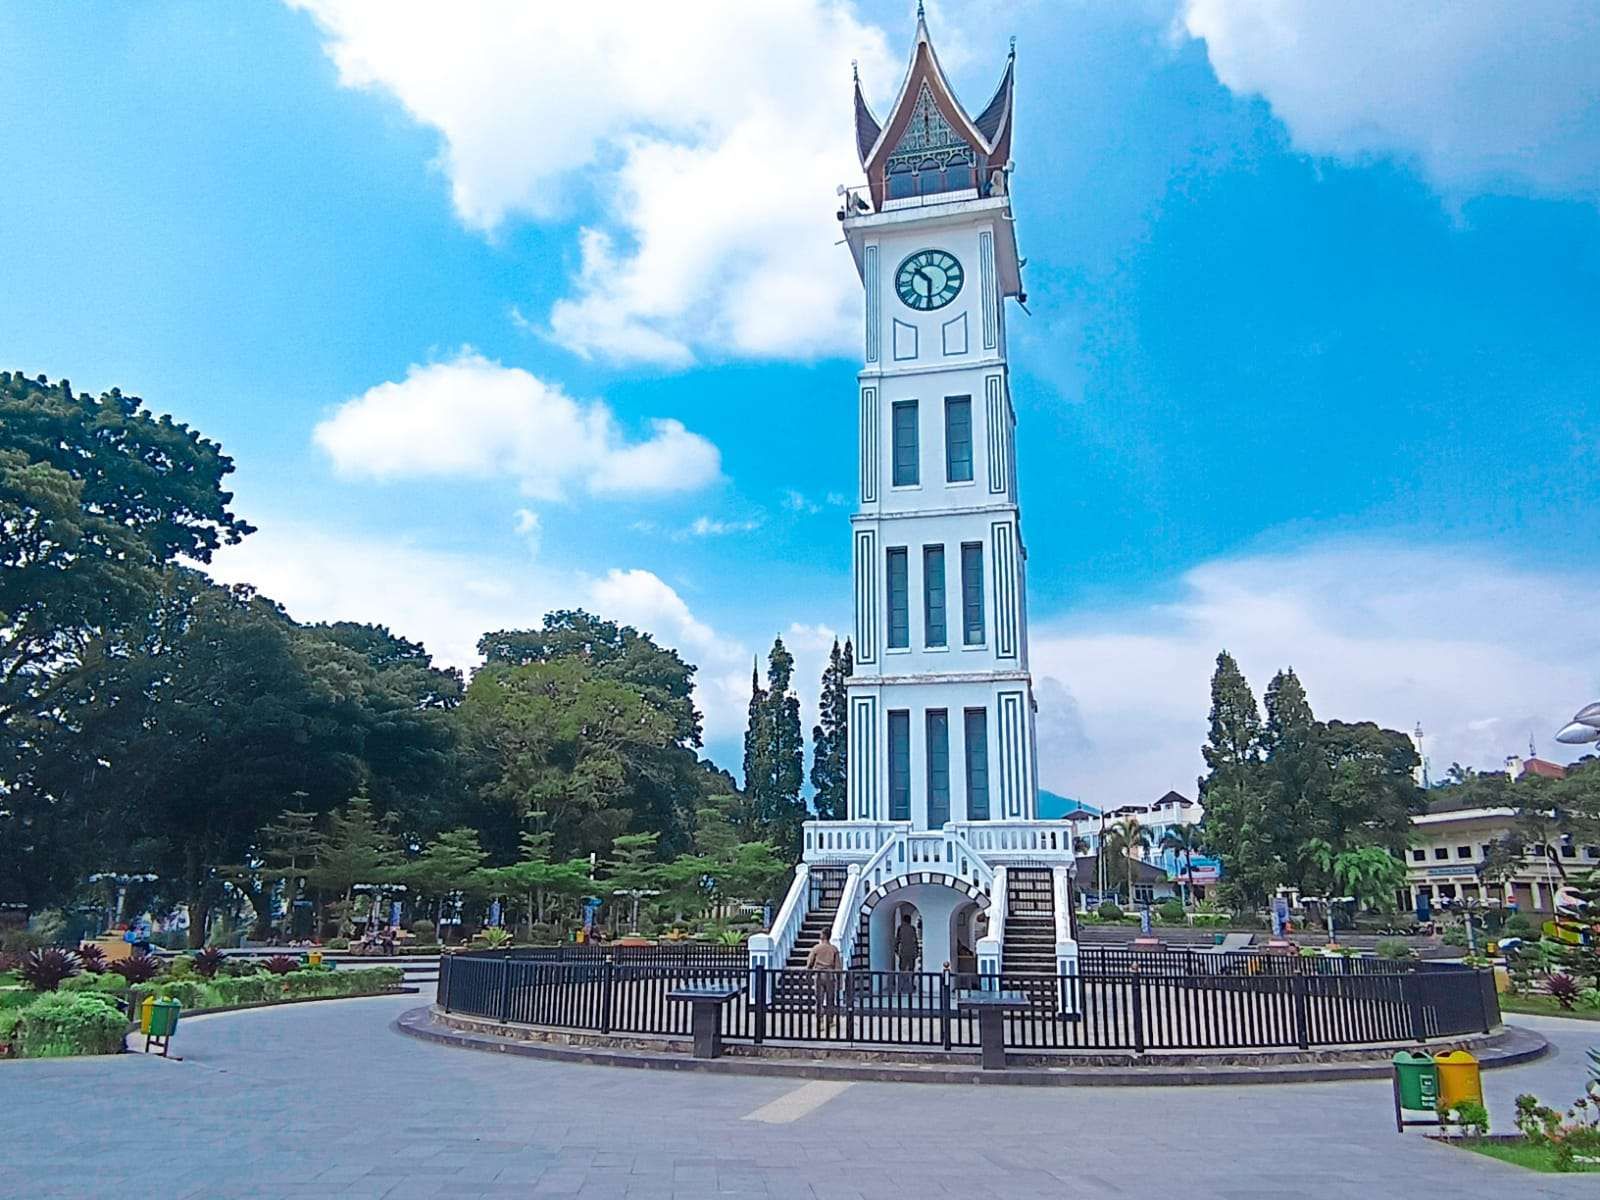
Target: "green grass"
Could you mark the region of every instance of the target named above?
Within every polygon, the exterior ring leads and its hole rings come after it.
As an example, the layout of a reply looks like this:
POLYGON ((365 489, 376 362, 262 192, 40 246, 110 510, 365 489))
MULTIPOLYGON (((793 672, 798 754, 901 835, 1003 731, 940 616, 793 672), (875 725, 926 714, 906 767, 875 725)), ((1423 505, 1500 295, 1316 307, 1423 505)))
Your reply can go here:
MULTIPOLYGON (((1555 1150, 1548 1145, 1538 1145, 1516 1141, 1481 1140, 1477 1141, 1453 1141, 1448 1143, 1470 1151, 1530 1170, 1545 1173, 1556 1173, 1555 1150)), ((1600 1173, 1600 1165, 1578 1163, 1573 1166, 1572 1172, 1600 1173)))
POLYGON ((1542 995, 1521 995, 1501 994, 1499 999, 1502 1012, 1565 1017, 1600 1022, 1600 1010, 1590 1009, 1563 1009, 1553 997, 1542 995))

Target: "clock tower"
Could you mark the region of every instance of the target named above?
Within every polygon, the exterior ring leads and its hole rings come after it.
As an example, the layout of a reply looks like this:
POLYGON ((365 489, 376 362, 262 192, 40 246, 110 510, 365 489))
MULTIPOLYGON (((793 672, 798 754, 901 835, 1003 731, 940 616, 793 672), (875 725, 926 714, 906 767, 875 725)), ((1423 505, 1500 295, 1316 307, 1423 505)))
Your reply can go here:
POLYGON ((941 67, 920 9, 907 72, 885 120, 878 119, 855 81, 854 133, 867 185, 845 190, 839 218, 864 289, 863 360, 856 395, 858 483, 852 535, 854 673, 848 682, 848 812, 845 820, 806 822, 803 861, 769 932, 750 939, 751 964, 772 969, 798 966, 824 928, 867 993, 903 994, 908 953, 931 979, 1032 975, 1071 1012, 1078 953, 1072 930, 1074 841, 1068 821, 1038 821, 1034 703, 1028 658, 1025 552, 1018 507, 1014 413, 1007 356, 1007 300, 1024 301, 1011 196, 1014 52, 989 103, 974 115, 960 103, 941 67))
POLYGON ((841 222, 865 289, 864 360, 858 387, 859 482, 853 535, 855 673, 849 684, 849 814, 853 819, 909 821, 915 829, 939 829, 947 822, 1031 820, 1036 816, 1035 720, 1027 647, 1024 547, 1019 519, 1004 301, 1023 297, 1009 186, 1014 60, 1008 59, 994 98, 974 117, 956 100, 920 17, 907 74, 886 121, 878 121, 855 82, 856 144, 869 183, 847 199, 841 222))

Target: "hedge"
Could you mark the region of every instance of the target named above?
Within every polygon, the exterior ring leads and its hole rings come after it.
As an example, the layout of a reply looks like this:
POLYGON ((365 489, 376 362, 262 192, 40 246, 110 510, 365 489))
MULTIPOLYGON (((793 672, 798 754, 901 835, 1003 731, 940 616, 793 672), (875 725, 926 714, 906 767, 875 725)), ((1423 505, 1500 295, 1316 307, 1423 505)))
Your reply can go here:
POLYGON ((108 997, 91 992, 59 992, 45 993, 7 1021, 15 1027, 9 1035, 16 1039, 15 1052, 21 1057, 34 1058, 117 1053, 121 1051, 128 1021, 108 997))

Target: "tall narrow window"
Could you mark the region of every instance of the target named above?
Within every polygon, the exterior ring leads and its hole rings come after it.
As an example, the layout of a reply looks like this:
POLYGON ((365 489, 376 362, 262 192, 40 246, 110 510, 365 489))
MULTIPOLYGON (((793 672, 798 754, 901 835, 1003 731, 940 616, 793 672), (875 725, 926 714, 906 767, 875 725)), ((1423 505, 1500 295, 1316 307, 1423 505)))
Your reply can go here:
POLYGON ((944 547, 940 546, 925 546, 923 563, 925 638, 925 645, 929 647, 946 647, 947 636, 944 547))
POLYGON ((931 710, 926 713, 926 756, 928 823, 930 829, 939 829, 950 820, 950 780, 948 715, 945 710, 931 710))
POLYGON ((963 642, 969 646, 982 645, 985 640, 983 557, 982 543, 965 543, 961 551, 963 626, 963 642))
POLYGON ((892 479, 894 486, 914 486, 920 483, 919 464, 918 416, 918 401, 896 401, 892 406, 892 433, 893 455, 892 479))
POLYGON ((967 709, 964 714, 964 739, 967 816, 968 820, 986 820, 990 818, 986 713, 984 709, 967 709))
POLYGON ((910 750, 909 711, 891 711, 887 715, 888 721, 889 813, 890 820, 905 821, 910 820, 910 750))
POLYGON ((945 434, 947 482, 970 482, 973 478, 971 399, 965 396, 945 398, 945 434))
POLYGON ((909 648, 908 567, 906 547, 887 549, 887 583, 888 615, 887 646, 891 649, 909 648))

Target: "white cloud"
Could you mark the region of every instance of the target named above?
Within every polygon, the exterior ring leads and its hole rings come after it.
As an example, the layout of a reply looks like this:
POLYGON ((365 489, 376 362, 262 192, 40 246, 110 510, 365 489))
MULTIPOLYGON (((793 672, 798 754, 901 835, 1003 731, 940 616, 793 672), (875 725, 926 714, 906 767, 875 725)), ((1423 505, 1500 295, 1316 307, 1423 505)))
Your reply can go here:
POLYGON ((783 504, 787 510, 810 515, 820 512, 820 506, 797 489, 785 489, 783 504))
POLYGON ((761 527, 762 521, 757 517, 731 521, 726 521, 704 516, 695 519, 684 532, 687 536, 700 537, 722 536, 755 531, 761 527))
POLYGON ((342 473, 381 479, 427 476, 512 476, 528 496, 559 500, 575 484, 594 494, 659 493, 700 489, 720 478, 720 453, 712 443, 672 419, 652 420, 648 439, 630 441, 605 403, 578 401, 522 369, 505 367, 468 350, 448 362, 410 366, 404 381, 383 383, 348 401, 315 427, 314 439, 342 473))
POLYGON ((1207 727, 1209 679, 1220 648, 1234 653, 1259 698, 1276 669, 1291 666, 1301 675, 1317 715, 1410 730, 1420 721, 1435 776, 1455 761, 1492 770, 1510 753, 1524 751, 1531 732, 1542 754, 1564 762, 1574 756, 1551 737, 1570 712, 1600 691, 1594 668, 1600 637, 1591 617, 1600 579, 1520 567, 1473 551, 1338 541, 1293 552, 1210 562, 1183 575, 1180 597, 1170 604, 1143 604, 1035 624, 1031 649, 1038 701, 1042 785, 1101 805, 1151 799, 1171 787, 1192 795, 1207 727))
POLYGON ((847 253, 835 249, 834 186, 859 175, 851 137, 849 63, 859 58, 865 79, 886 93, 902 72, 881 31, 860 21, 845 0, 795 0, 754 6, 742 0, 704 0, 692 5, 645 2, 584 6, 519 2, 440 5, 427 0, 378 4, 355 0, 289 0, 315 17, 345 86, 386 91, 442 138, 439 166, 449 178, 455 210, 466 225, 490 233, 515 216, 548 221, 586 212, 574 291, 550 312, 547 333, 580 354, 681 365, 702 352, 754 356, 806 355, 843 349, 854 341, 858 292, 847 253))
POLYGON ((1545 196, 1600 199, 1600 7, 1587 0, 1544 0, 1532 4, 1501 0, 1427 0, 1348 0, 1332 5, 1309 0, 1185 0, 1180 22, 1190 36, 1204 40, 1215 75, 1233 92, 1263 95, 1302 150, 1347 160, 1388 154, 1416 161, 1427 178, 1446 195, 1501 190, 1545 196))
POLYGON ((539 514, 527 508, 518 508, 514 515, 514 531, 525 543, 530 553, 537 555, 540 548, 542 536, 542 524, 539 514))

